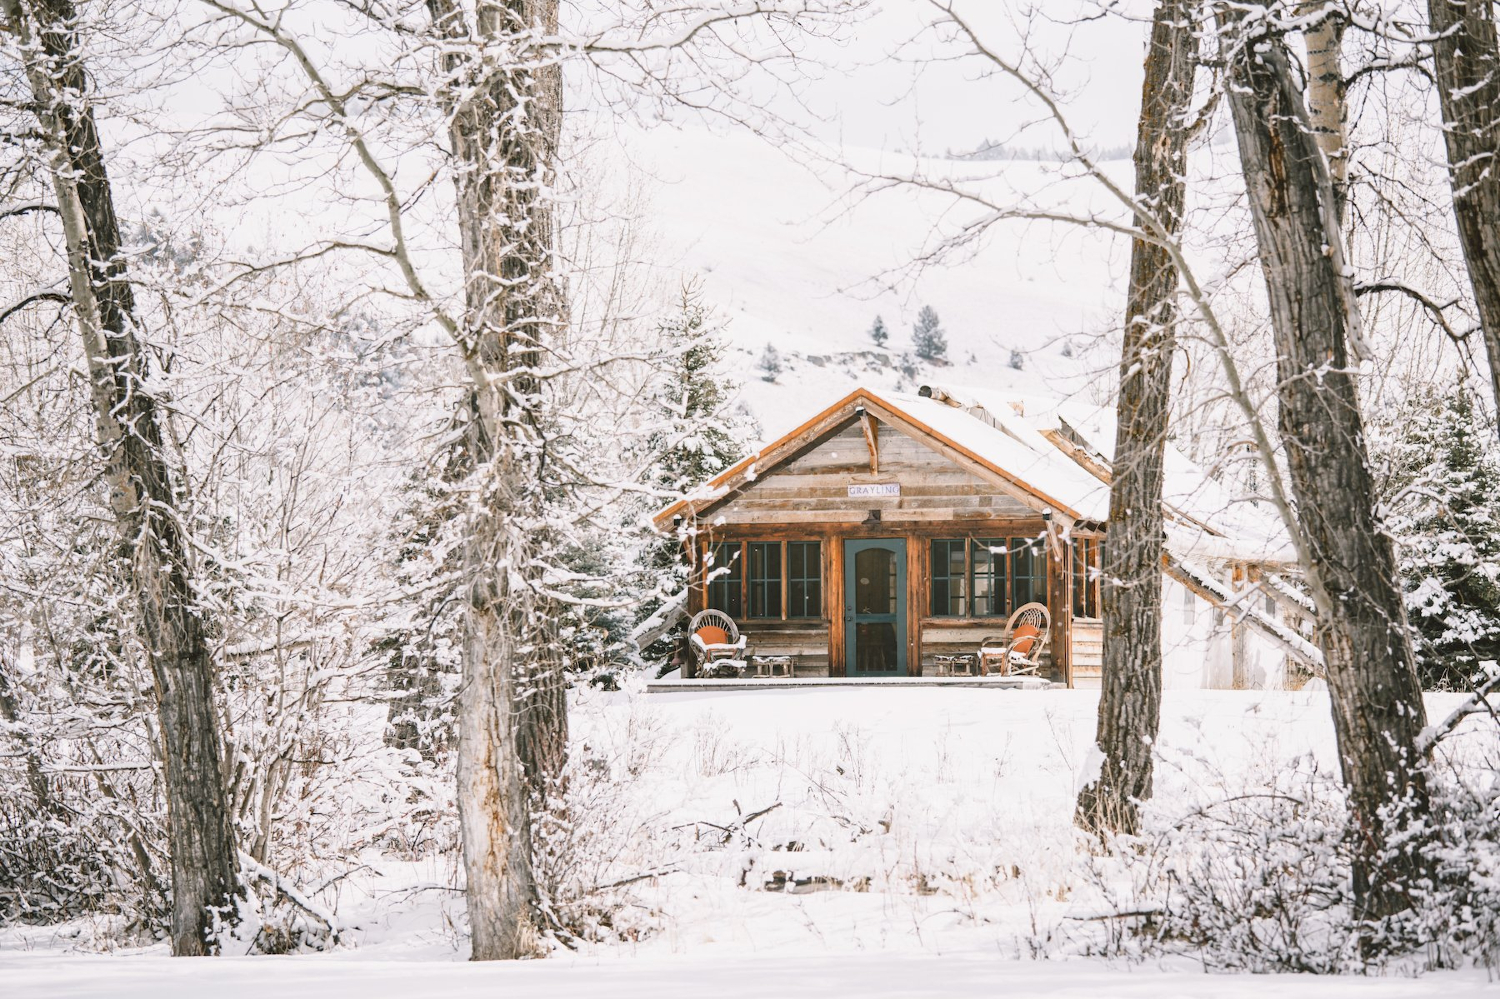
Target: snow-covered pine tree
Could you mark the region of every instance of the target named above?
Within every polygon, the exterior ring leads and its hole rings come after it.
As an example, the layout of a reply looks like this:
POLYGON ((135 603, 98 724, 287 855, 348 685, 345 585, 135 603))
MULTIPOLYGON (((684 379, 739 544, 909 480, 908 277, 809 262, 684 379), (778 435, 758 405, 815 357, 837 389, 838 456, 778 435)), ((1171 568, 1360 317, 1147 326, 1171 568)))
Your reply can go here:
POLYGON ((947 364, 947 341, 938 315, 930 305, 924 305, 919 313, 917 320, 913 327, 912 338, 915 352, 918 358, 930 363, 947 364))
POLYGON ((877 315, 869 332, 870 337, 877 347, 883 347, 889 339, 889 332, 881 316, 877 315))
POLYGON ((775 382, 783 369, 783 363, 780 355, 772 344, 768 343, 758 362, 758 366, 762 373, 763 380, 769 382, 775 382))
POLYGON ((1389 527, 1399 542, 1399 568, 1414 641, 1419 676, 1425 689, 1468 690, 1482 660, 1500 660, 1500 462, 1492 426, 1469 388, 1461 384, 1445 394, 1424 392, 1385 461, 1390 473, 1385 490, 1390 507, 1389 527))
POLYGON ((1024 355, 1017 349, 1011 349, 1009 357, 1008 366, 1013 369, 1019 371, 1024 369, 1024 355))
MULTIPOLYGON (((676 312, 659 325, 660 343, 672 346, 670 365, 663 371, 654 392, 661 429, 649 439, 648 448, 654 460, 650 483, 664 498, 691 490, 738 461, 759 433, 751 415, 733 403, 738 384, 729 374, 725 362, 728 346, 721 336, 722 328, 703 301, 699 286, 693 282, 683 288, 676 312)), ((643 623, 686 590, 688 569, 681 539, 673 533, 653 534, 643 548, 642 561, 654 584, 654 595, 640 605, 637 621, 643 623)), ((665 666, 671 663, 682 629, 675 628, 641 651, 645 661, 665 666)))

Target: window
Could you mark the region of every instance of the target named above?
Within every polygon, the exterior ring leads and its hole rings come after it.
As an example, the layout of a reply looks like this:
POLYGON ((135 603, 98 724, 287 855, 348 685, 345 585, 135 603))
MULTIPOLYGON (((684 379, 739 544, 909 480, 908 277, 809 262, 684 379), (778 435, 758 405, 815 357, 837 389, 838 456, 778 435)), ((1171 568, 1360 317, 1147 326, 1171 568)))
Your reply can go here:
POLYGON ((749 618, 782 618, 782 542, 752 542, 747 545, 749 560, 749 618))
POLYGON ((714 544, 710 549, 705 573, 709 580, 707 606, 724 612, 732 618, 740 618, 743 610, 743 568, 740 542, 714 544))
POLYGON ((1096 619, 1100 617, 1102 582, 1101 548, 1099 538, 1075 537, 1073 544, 1072 586, 1073 590, 1073 616, 1077 618, 1096 619))
POLYGON ((931 613, 935 616, 948 616, 961 617, 966 614, 967 588, 966 541, 962 539, 952 540, 939 539, 932 542, 931 555, 931 613))
POLYGON ((748 541, 718 543, 710 546, 705 576, 708 580, 707 607, 723 611, 735 619, 819 618, 823 615, 821 542, 748 541))
POLYGON ((1006 538, 979 540, 974 543, 972 555, 973 601, 973 616, 978 617, 996 616, 1001 618, 1007 614, 1007 555, 1009 548, 1006 538))
POLYGON ((787 542, 787 547, 788 618, 821 618, 822 565, 821 546, 820 542, 787 542))
POLYGON ((931 544, 931 613, 938 617, 1005 617, 1022 604, 1047 601, 1047 560, 1044 541, 1038 538, 1011 537, 994 539, 935 539, 931 544))
POLYGON ((1012 610, 1029 603, 1047 603, 1047 562, 1044 543, 1041 539, 1027 538, 1010 538, 1010 572, 1012 588, 1012 610))

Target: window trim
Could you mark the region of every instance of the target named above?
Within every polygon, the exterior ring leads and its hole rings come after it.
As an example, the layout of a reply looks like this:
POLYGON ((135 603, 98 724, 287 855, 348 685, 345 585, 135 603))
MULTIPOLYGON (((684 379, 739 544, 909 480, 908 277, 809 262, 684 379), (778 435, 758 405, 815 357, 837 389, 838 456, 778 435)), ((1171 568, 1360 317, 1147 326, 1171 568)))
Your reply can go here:
MULTIPOLYGON (((785 539, 749 538, 718 541, 706 541, 705 546, 705 568, 707 554, 717 548, 738 551, 741 614, 730 616, 739 622, 751 623, 828 621, 827 580, 824 571, 824 539, 785 539), (780 597, 775 616, 759 617, 751 616, 750 550, 753 545, 778 546, 780 565, 779 579, 780 597), (794 616, 790 614, 790 560, 788 547, 791 543, 815 546, 816 556, 819 614, 814 616, 794 616)), ((703 607, 713 609, 712 588, 716 581, 706 581, 703 585, 703 607)))
MULTIPOLYGON (((1041 598, 1039 603, 1047 604, 1050 579, 1050 562, 1045 544, 1040 538, 1028 535, 1013 535, 977 537, 973 535, 957 537, 939 535, 931 537, 928 552, 928 607, 931 619, 941 619, 947 622, 966 622, 987 623, 1006 620, 1023 602, 1017 600, 1015 589, 1016 574, 1015 561, 1018 552, 1025 550, 1033 561, 1026 580, 1040 584, 1041 598), (934 550, 939 543, 950 545, 956 542, 964 543, 964 595, 962 612, 958 614, 938 610, 935 606, 937 576, 935 572, 934 550), (1003 586, 1001 610, 980 614, 976 612, 975 553, 981 546, 987 549, 1003 548, 1005 554, 991 553, 1004 559, 1003 586)), ((944 573, 943 579, 954 580, 951 573, 944 573)))
POLYGON ((1015 550, 1012 536, 981 538, 969 537, 970 592, 969 597, 969 617, 975 620, 1006 619, 1013 610, 1013 597, 1010 585, 1013 577, 1012 557, 1015 550), (990 596, 992 610, 986 614, 980 615, 976 609, 978 594, 976 568, 974 556, 982 547, 990 557, 993 568, 997 556, 1003 565, 1003 572, 997 574, 992 568, 990 574, 992 586, 990 596), (1000 610, 993 610, 996 592, 993 585, 997 580, 1000 584, 999 593, 1001 597, 1000 610), (995 547, 1003 548, 1003 554, 994 552, 995 547))
POLYGON ((954 619, 961 620, 972 617, 972 563, 971 538, 934 537, 929 540, 928 553, 928 609, 932 618, 954 619), (950 586, 947 605, 941 612, 936 606, 936 584, 939 577, 935 572, 936 563, 935 550, 939 544, 946 546, 944 563, 945 571, 941 576, 950 586), (956 577, 946 569, 951 566, 951 546, 955 543, 963 544, 964 565, 961 577, 956 577), (951 581, 955 579, 960 579, 964 587, 960 612, 955 614, 948 610, 952 604, 951 581))
POLYGON ((1102 538, 1097 536, 1080 535, 1073 538, 1071 544, 1072 553, 1070 563, 1071 589, 1070 612, 1075 621, 1097 622, 1102 620, 1102 538), (1086 592, 1080 597, 1078 590, 1081 581, 1086 592), (1079 554, 1081 544, 1083 554, 1081 560, 1079 554), (1087 613, 1092 607, 1093 615, 1087 613))
POLYGON ((757 587, 763 590, 773 585, 778 588, 775 609, 780 619, 785 619, 787 570, 786 561, 786 541, 744 541, 746 600, 744 604, 745 620, 767 620, 776 617, 769 615, 758 615, 754 613, 757 587), (756 548, 763 553, 775 552, 777 561, 776 574, 772 576, 764 574, 758 577, 754 575, 756 548))
POLYGON ((1010 601, 1010 613, 1030 602, 1047 605, 1050 578, 1050 561, 1047 557, 1045 542, 1041 539, 1028 536, 1012 536, 1007 540, 1008 570, 1008 594, 1010 601), (1015 557, 1023 550, 1027 553, 1031 571, 1025 576, 1036 591, 1035 584, 1040 583, 1041 600, 1037 601, 1035 591, 1031 595, 1031 600, 1020 601, 1015 588, 1018 577, 1015 566, 1015 557), (1042 551, 1036 551, 1039 544, 1042 551))
POLYGON ((738 571, 740 614, 736 615, 724 608, 717 608, 733 618, 740 618, 748 608, 747 576, 745 558, 746 553, 744 541, 708 541, 705 546, 703 561, 703 575, 704 605, 706 609, 716 608, 713 598, 714 588, 723 582, 727 594, 729 584, 735 580, 735 571, 738 571), (717 578, 711 578, 712 572, 720 568, 717 563, 710 566, 709 559, 716 550, 737 553, 724 562, 724 567, 732 567, 732 571, 717 578))
POLYGON ((823 542, 818 539, 787 539, 782 541, 783 551, 783 596, 782 621, 811 621, 826 620, 825 596, 823 565, 823 542), (813 559, 808 558, 809 553, 803 552, 803 574, 795 579, 805 587, 816 579, 818 599, 818 613, 811 615, 803 614, 793 615, 791 605, 791 587, 793 580, 791 572, 791 547, 795 544, 812 550, 813 559), (809 566, 816 567, 816 578, 807 575, 809 566))

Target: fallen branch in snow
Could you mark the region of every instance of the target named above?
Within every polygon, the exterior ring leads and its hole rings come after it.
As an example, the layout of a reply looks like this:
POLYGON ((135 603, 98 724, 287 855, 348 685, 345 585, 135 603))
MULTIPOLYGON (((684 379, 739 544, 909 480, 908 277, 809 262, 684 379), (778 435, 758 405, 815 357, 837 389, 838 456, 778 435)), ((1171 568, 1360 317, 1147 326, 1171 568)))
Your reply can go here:
POLYGON ((304 895, 295 886, 271 869, 261 864, 242 850, 239 854, 240 865, 247 874, 265 881, 295 905, 323 924, 327 929, 332 943, 338 943, 340 934, 337 920, 330 912, 314 903, 304 895))
POLYGON ((638 882, 676 873, 682 869, 675 866, 670 866, 635 875, 610 883, 594 886, 591 892, 598 892, 618 888, 638 882))
POLYGON ((1068 914, 1065 919, 1085 922, 1132 918, 1151 918, 1160 916, 1166 911, 1161 908, 1145 908, 1141 909, 1085 915, 1068 914))
MULTIPOLYGON (((722 843, 727 844, 731 841, 736 833, 743 833, 748 824, 768 814, 781 806, 782 802, 776 802, 770 806, 747 815, 743 815, 734 822, 727 825, 718 824, 707 821, 696 821, 675 826, 673 830, 690 828, 707 827, 720 831, 724 834, 722 843)), ((739 809, 737 801, 734 806, 739 809)))
POLYGON ((1500 666, 1489 662, 1489 675, 1486 680, 1477 686, 1472 696, 1454 710, 1439 724, 1428 726, 1419 736, 1417 746, 1418 752, 1424 755, 1430 752, 1439 742, 1453 731, 1463 719, 1482 710, 1487 711, 1500 724, 1500 716, 1486 696, 1500 688, 1500 666))

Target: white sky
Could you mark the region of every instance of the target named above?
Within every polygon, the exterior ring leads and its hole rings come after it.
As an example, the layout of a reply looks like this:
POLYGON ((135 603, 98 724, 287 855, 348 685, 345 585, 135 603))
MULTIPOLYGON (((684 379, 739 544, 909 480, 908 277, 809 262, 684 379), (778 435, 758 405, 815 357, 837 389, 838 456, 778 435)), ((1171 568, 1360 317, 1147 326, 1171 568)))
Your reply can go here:
MULTIPOLYGON (((835 69, 813 86, 811 103, 830 118, 820 130, 828 139, 839 137, 848 145, 932 153, 971 147, 986 137, 1002 141, 1037 116, 1036 107, 1020 100, 1014 83, 984 78, 985 65, 979 60, 944 61, 934 56, 952 56, 958 46, 943 43, 931 26, 940 14, 927 0, 886 0, 859 24, 843 49, 824 48, 835 69)), ((1127 12, 1141 5, 1126 3, 1103 19, 1070 24, 1064 22, 1096 7, 1094 3, 1065 0, 1037 4, 1047 15, 1028 17, 1026 4, 1000 0, 969 0, 956 8, 978 31, 983 42, 1008 58, 1019 53, 1023 36, 1056 63, 1058 89, 1066 96, 1067 112, 1076 129, 1102 147, 1133 142, 1144 53, 1145 27, 1127 12)), ((1023 145, 1054 146, 1057 133, 1041 129, 1020 140, 1023 145)))

